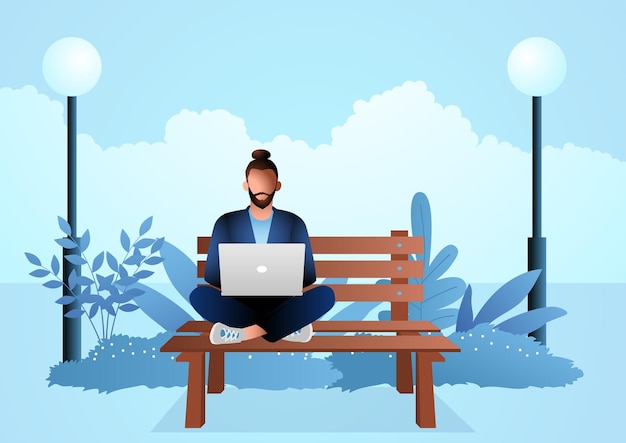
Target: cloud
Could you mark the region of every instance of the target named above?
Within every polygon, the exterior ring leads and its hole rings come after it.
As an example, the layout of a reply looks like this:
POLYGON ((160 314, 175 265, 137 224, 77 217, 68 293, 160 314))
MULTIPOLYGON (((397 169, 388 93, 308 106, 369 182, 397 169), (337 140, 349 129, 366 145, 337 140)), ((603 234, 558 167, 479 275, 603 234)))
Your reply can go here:
MULTIPOLYGON (((164 236, 195 259, 195 236, 210 233, 215 219, 223 213, 249 204, 241 186, 251 151, 261 146, 271 151, 284 186, 276 197, 276 206, 299 214, 306 222, 311 235, 387 235, 391 229, 410 229, 410 204, 414 193, 422 191, 429 197, 433 216, 433 253, 450 243, 457 246, 460 254, 449 273, 471 282, 503 282, 526 270, 527 239, 531 234, 531 155, 491 136, 479 140, 457 106, 441 107, 423 82, 408 82, 398 87, 354 104, 354 111, 343 125, 333 128, 331 144, 312 147, 280 135, 264 145, 248 137, 244 120, 223 110, 183 111, 168 120, 163 142, 130 144, 104 150, 88 135, 79 135, 78 215, 79 231, 90 228, 93 253, 106 249, 119 256, 119 231, 124 228, 133 236, 144 218, 154 215, 153 235, 164 236)), ((17 90, 0 88, 1 204, 8 209, 4 218, 2 282, 32 281, 27 274, 31 268, 22 255, 25 250, 48 257, 55 252, 56 216, 65 214, 65 142, 63 106, 38 93, 32 86, 17 90)), ((618 195, 626 184, 626 164, 607 155, 567 144, 562 148, 544 147, 544 234, 548 239, 548 282, 625 282, 620 253, 626 246, 626 236, 620 225, 626 214, 626 201, 618 195)))

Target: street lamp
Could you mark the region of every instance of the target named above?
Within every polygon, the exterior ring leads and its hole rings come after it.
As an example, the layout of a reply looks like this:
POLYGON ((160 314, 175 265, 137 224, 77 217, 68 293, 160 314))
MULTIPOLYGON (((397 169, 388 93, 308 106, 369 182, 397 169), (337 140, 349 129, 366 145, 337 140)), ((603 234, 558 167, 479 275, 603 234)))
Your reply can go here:
MULTIPOLYGON (((58 40, 49 47, 43 58, 43 74, 50 87, 58 93, 67 97, 67 220, 71 227, 71 236, 78 240, 76 212, 76 166, 77 162, 76 143, 76 97, 90 91, 95 85, 99 79, 101 71, 101 60, 97 50, 88 41, 75 37, 69 37, 58 40)), ((73 309, 80 309, 80 304, 76 302, 63 306, 63 361, 76 360, 81 360, 81 317, 69 318, 64 315, 73 309)), ((80 266, 71 263, 63 259, 64 295, 69 295, 68 276, 74 271, 80 276, 80 266)), ((63 253, 64 257, 78 252, 64 248, 63 253)))
MULTIPOLYGON (((535 285, 528 296, 528 311, 546 306, 546 238, 542 237, 541 226, 541 97, 555 91, 563 81, 566 71, 566 59, 558 45, 548 39, 540 37, 534 37, 523 40, 512 49, 508 61, 508 75, 515 87, 526 95, 532 96, 532 237, 528 239, 528 270, 542 269, 542 271, 535 285)), ((547 344, 546 335, 546 325, 530 334, 543 344, 547 344)))

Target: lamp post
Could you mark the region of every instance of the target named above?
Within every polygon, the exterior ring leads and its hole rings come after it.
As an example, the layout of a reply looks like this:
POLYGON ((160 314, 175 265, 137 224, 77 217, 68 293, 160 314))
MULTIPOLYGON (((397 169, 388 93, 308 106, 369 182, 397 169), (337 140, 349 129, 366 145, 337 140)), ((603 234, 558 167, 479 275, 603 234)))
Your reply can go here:
MULTIPOLYGON (((43 74, 50 87, 56 92, 67 97, 67 220, 71 227, 71 235, 74 239, 78 239, 76 209, 77 157, 76 142, 76 98, 92 89, 99 79, 101 71, 101 60, 97 50, 88 41, 75 37, 69 37, 58 40, 49 47, 43 58, 43 74)), ((65 315, 73 309, 80 309, 79 302, 63 306, 63 361, 76 360, 81 360, 81 317, 69 318, 65 315)), ((80 267, 69 262, 64 258, 79 251, 63 248, 63 277, 64 281, 63 294, 69 295, 69 276, 73 272, 80 276, 80 267)))
MULTIPOLYGON (((565 77, 566 69, 566 62, 564 54, 556 44, 548 39, 540 37, 534 37, 523 40, 512 49, 508 61, 508 75, 515 87, 523 93, 532 97, 532 236, 528 240, 528 270, 542 269, 542 271, 535 285, 528 296, 528 311, 546 306, 546 238, 542 237, 541 226, 542 215, 541 188, 542 167, 541 120, 542 96, 548 95, 559 87, 565 77)), ((539 329, 529 334, 542 343, 547 345, 546 329, 545 325, 539 329)))

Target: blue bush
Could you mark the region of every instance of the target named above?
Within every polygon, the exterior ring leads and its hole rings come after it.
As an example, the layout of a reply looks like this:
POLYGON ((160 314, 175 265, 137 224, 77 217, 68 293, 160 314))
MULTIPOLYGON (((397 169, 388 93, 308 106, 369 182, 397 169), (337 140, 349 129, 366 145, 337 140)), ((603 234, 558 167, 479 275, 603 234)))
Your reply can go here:
MULTIPOLYGON (((90 350, 87 357, 78 362, 74 361, 60 363, 50 369, 49 385, 81 387, 85 390, 92 389, 107 393, 117 390, 137 386, 158 387, 187 386, 188 364, 175 361, 176 353, 161 353, 160 348, 173 334, 168 331, 149 339, 116 334, 111 339, 101 340, 95 348, 90 350)), ((330 363, 322 359, 311 358, 309 354, 301 353, 283 353, 279 355, 268 353, 227 353, 225 360, 225 383, 242 388, 260 388, 272 390, 278 390, 290 388, 322 388, 330 386, 340 377, 340 373, 332 369, 330 363)))

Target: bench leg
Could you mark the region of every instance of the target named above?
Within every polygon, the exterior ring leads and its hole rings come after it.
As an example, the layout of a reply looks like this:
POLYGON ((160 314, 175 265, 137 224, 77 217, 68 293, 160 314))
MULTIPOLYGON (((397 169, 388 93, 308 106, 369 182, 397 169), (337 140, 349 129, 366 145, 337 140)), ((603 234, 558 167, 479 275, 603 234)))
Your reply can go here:
POLYGON ((183 352, 177 357, 177 361, 184 361, 189 363, 188 382, 186 412, 185 428, 199 428, 203 426, 205 422, 205 390, 204 386, 205 382, 205 352, 183 352))
POLYGON ((219 393, 223 392, 225 387, 224 372, 224 351, 212 351, 209 355, 208 384, 207 389, 207 393, 219 393))
POLYGON ((443 357, 440 353, 424 352, 416 352, 416 424, 423 428, 436 428, 434 400, 434 391, 432 369, 432 362, 444 361, 443 357))
POLYGON ((413 393, 412 363, 411 358, 411 352, 396 352, 396 388, 399 393, 413 393))

